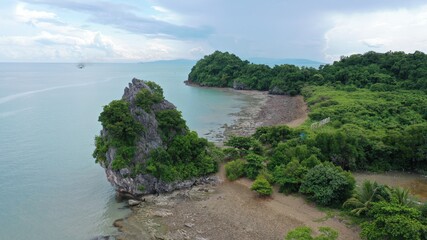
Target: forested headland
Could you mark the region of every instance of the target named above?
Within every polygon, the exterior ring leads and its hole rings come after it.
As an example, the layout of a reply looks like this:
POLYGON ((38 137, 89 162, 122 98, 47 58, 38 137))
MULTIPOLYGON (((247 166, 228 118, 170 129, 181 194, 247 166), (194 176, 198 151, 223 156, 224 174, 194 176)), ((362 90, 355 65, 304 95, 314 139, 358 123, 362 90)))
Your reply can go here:
POLYGON ((351 85, 358 88, 367 88, 375 91, 416 90, 427 91, 427 55, 419 51, 409 54, 402 52, 392 52, 382 53, 368 52, 364 54, 355 54, 348 57, 343 57, 332 64, 321 65, 318 69, 285 64, 272 67, 261 64, 253 64, 248 61, 241 60, 238 56, 225 52, 217 51, 198 61, 189 74, 188 81, 202 86, 221 87, 232 87, 240 89, 248 89, 266 91, 276 94, 286 94, 293 95, 300 94, 302 89, 306 85, 351 85))
POLYGON ((289 65, 277 65, 272 68, 266 65, 252 64, 239 58, 233 54, 216 51, 198 61, 189 74, 189 81, 206 86, 227 87, 236 87, 242 89, 267 90, 273 93, 293 94, 302 94, 309 106, 309 120, 301 127, 293 131, 304 135, 304 139, 298 139, 306 145, 316 147, 320 152, 316 155, 319 159, 331 161, 347 170, 370 170, 375 171, 396 170, 427 171, 427 55, 418 51, 410 55, 402 52, 375 53, 371 52, 344 57, 330 65, 319 66, 319 69, 300 67, 289 65), (331 119, 328 123, 316 129, 316 123, 324 119, 331 119))
POLYGON ((287 65, 278 65, 272 68, 266 65, 253 64, 242 60, 233 54, 216 51, 200 60, 192 69, 188 78, 189 83, 209 86, 268 91, 273 94, 303 95, 309 107, 309 119, 301 126, 294 128, 283 126, 261 127, 250 137, 231 137, 226 144, 229 148, 223 150, 228 162, 225 167, 227 176, 231 181, 245 176, 256 181, 251 188, 262 196, 271 195, 271 185, 276 184, 284 194, 298 192, 320 205, 338 208, 357 218, 362 228, 361 236, 366 239, 425 239, 427 235, 427 205, 419 204, 409 195, 408 191, 383 185, 373 182, 367 182, 356 188, 354 179, 350 171, 384 171, 393 170, 425 173, 427 168, 427 57, 422 51, 409 54, 398 52, 379 53, 371 52, 344 57, 334 63, 321 66, 317 69, 287 65))

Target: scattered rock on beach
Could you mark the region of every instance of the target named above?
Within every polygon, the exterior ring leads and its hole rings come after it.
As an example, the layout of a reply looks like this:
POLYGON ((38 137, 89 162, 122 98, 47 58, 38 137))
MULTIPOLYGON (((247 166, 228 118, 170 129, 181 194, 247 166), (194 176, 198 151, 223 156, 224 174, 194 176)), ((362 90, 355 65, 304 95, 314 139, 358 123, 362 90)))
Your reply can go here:
POLYGON ((136 206, 140 204, 141 202, 141 201, 130 199, 128 201, 128 205, 131 206, 136 206))

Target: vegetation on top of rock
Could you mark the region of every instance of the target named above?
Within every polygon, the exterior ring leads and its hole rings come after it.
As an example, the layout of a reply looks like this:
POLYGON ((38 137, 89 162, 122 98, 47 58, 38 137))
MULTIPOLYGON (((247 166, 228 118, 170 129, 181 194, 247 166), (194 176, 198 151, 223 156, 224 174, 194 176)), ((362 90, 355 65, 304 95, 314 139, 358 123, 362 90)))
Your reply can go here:
POLYGON ((158 126, 161 132, 161 136, 163 141, 167 144, 170 144, 174 137, 175 136, 184 134, 189 131, 185 121, 182 117, 182 113, 175 109, 166 109, 168 110, 164 110, 156 112, 156 118, 158 122, 158 126))
MULTIPOLYGON (((100 115, 99 119, 104 129, 95 139, 95 149, 93 155, 100 164, 115 171, 126 169, 124 177, 148 174, 166 182, 179 181, 207 175, 217 171, 217 164, 223 154, 204 138, 199 138, 197 133, 189 131, 185 121, 173 105, 164 100, 162 87, 153 82, 144 82, 134 79, 133 84, 126 90, 122 100, 115 100, 105 107, 100 115), (160 104, 154 108, 154 104, 160 104), (108 159, 110 155, 114 159, 108 159), (158 129, 153 129, 156 125, 158 129)), ((139 185, 137 191, 143 189, 148 191, 146 186, 139 185)), ((154 184, 149 189, 155 188, 154 184)))
POLYGON ((217 164, 222 156, 217 153, 214 146, 208 143, 206 139, 198 137, 197 133, 192 131, 184 135, 177 135, 167 148, 160 147, 154 150, 150 155, 151 156, 147 163, 146 172, 151 174, 154 176, 167 182, 178 180, 185 180, 193 177, 197 177, 217 172, 218 168, 217 164))
POLYGON ((106 153, 110 147, 114 147, 116 150, 115 158, 112 162, 112 168, 117 170, 125 167, 130 164, 136 150, 135 147, 135 142, 138 135, 144 130, 143 126, 136 121, 132 116, 130 112, 129 103, 123 100, 114 100, 108 105, 104 106, 103 111, 99 116, 99 120, 107 133, 108 133, 108 136, 95 136, 95 149, 93 155, 97 162, 105 164, 106 160, 106 153))
POLYGON ((108 105, 104 106, 103 111, 99 116, 99 120, 106 131, 110 134, 113 139, 124 143, 125 144, 133 144, 136 138, 140 132, 143 128, 132 116, 130 112, 129 105, 130 104, 123 100, 114 100, 108 105))
POLYGON ((137 106, 141 107, 145 112, 151 112, 151 108, 153 104, 159 103, 164 100, 163 96, 158 93, 153 92, 147 89, 141 89, 141 91, 136 95, 136 99, 135 101, 137 106))

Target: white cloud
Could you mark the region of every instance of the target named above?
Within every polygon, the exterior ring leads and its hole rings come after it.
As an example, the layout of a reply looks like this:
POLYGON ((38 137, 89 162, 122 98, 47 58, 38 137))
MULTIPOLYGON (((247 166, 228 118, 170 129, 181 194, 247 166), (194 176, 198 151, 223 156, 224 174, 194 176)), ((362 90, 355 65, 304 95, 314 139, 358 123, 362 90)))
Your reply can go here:
POLYGON ((184 18, 180 15, 176 13, 171 10, 161 6, 152 6, 152 7, 156 12, 156 14, 152 15, 153 19, 160 21, 171 23, 171 24, 184 25, 184 18))
POLYGON ((30 24, 36 31, 31 35, 0 35, 0 59, 32 61, 30 60, 41 61, 106 61, 129 60, 138 60, 140 57, 140 51, 133 51, 128 47, 126 47, 117 40, 105 35, 100 32, 86 29, 61 22, 56 14, 52 12, 29 10, 25 4, 19 3, 15 9, 15 17, 17 21, 30 24))
POLYGON ((25 22, 31 22, 36 21, 40 19, 53 19, 57 18, 56 14, 51 12, 41 11, 31 10, 27 9, 25 4, 21 3, 18 3, 15 9, 15 15, 18 21, 25 22))
POLYGON ((378 38, 372 38, 368 39, 364 39, 360 40, 363 44, 371 48, 379 48, 385 45, 387 41, 386 39, 378 38))
POLYGON ((190 53, 195 56, 198 57, 200 57, 204 55, 205 53, 204 49, 201 47, 197 47, 190 49, 190 53))
MULTIPOLYGON (((0 61, 21 61, 78 62, 82 61, 97 62, 146 61, 181 58, 200 58, 202 49, 210 49, 209 45, 201 40, 185 40, 151 37, 114 30, 110 27, 89 25, 83 26, 61 21, 61 11, 57 12, 34 10, 32 5, 20 3, 10 12, 14 16, 9 18, 8 26, 12 24, 18 28, 17 30, 0 31, 0 61), (19 27, 26 31, 18 31, 19 27)), ((179 17, 169 10, 161 7, 155 7, 157 16, 162 17, 164 21, 178 21, 179 17)))
POLYGON ((382 11, 344 15, 334 15, 331 17, 334 26, 325 33, 326 46, 324 52, 326 59, 331 60, 337 60, 340 56, 369 51, 373 50, 378 52, 397 51, 413 52, 417 50, 426 52, 427 50, 427 12, 427 5, 413 9, 403 9, 382 11))

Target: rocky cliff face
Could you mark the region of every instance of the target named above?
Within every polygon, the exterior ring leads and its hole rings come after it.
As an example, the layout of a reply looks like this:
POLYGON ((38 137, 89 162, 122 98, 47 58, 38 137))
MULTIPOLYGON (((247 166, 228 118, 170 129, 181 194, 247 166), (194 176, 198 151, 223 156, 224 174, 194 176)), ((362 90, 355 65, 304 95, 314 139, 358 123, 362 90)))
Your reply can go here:
MULTIPOLYGON (((105 169, 108 181, 112 184, 119 193, 135 196, 144 194, 168 192, 179 189, 188 188, 196 184, 209 183, 213 183, 217 181, 217 177, 208 176, 199 178, 195 178, 183 181, 165 182, 149 174, 135 174, 131 168, 123 168, 117 171, 112 167, 112 163, 115 158, 118 150, 110 146, 106 153, 105 161, 100 163, 105 169)), ((174 105, 166 100, 153 104, 149 113, 136 105, 136 95, 143 89, 147 89, 152 92, 151 88, 143 81, 134 78, 127 88, 125 88, 122 99, 130 104, 130 111, 133 118, 145 128, 137 138, 135 155, 131 161, 131 165, 134 166, 137 164, 143 165, 148 160, 150 152, 154 149, 164 146, 158 127, 158 123, 156 119, 156 112, 176 108, 174 105)), ((109 134, 104 128, 99 136, 107 140, 109 134)))

